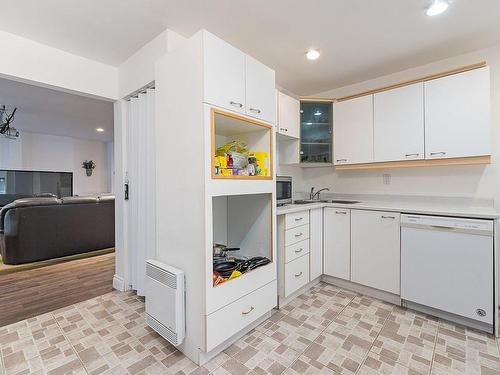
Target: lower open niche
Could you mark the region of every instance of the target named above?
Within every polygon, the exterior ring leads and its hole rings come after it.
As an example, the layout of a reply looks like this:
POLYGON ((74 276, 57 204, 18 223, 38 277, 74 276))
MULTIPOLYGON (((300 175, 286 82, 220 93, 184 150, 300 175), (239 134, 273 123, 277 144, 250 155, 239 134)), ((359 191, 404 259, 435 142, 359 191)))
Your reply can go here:
POLYGON ((243 276, 247 273, 273 262, 272 253, 272 194, 263 194, 235 195, 213 197, 212 205, 213 213, 213 287, 229 282, 233 279, 243 276))

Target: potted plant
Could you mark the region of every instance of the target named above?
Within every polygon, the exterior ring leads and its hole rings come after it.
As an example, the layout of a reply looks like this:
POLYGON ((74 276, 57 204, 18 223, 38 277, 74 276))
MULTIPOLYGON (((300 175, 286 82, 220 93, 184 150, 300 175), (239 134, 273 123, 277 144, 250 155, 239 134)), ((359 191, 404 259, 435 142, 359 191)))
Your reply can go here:
POLYGON ((90 177, 92 174, 94 168, 95 170, 96 164, 91 160, 89 161, 85 160, 82 164, 82 169, 83 167, 86 171, 86 175, 90 177))

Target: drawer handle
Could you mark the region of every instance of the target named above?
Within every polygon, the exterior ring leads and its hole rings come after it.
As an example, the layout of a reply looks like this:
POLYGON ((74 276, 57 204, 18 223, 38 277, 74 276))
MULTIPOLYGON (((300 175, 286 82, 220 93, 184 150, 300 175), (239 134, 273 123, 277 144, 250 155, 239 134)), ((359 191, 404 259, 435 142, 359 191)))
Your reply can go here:
POLYGON ((442 155, 446 155, 446 152, 431 152, 430 154, 431 156, 442 155))
POLYGON ((236 107, 241 108, 243 107, 243 104, 238 102, 230 101, 230 103, 231 105, 236 107))
POLYGON ((407 157, 419 156, 419 153, 408 153, 410 154, 405 154, 406 157, 409 158, 407 157))
POLYGON ((301 249, 295 250, 295 253, 299 253, 303 251, 303 248, 299 248, 301 249))
POLYGON ((301 233, 295 234, 295 237, 299 237, 303 235, 302 231, 301 233))
POLYGON ((255 113, 260 114, 261 112, 261 110, 256 108, 249 108, 250 111, 255 113))
POLYGON ((335 211, 336 214, 343 214, 344 215, 348 213, 345 211, 335 211))
POLYGON ((248 311, 244 311, 243 310, 242 315, 247 315, 251 313, 254 309, 254 308, 252 305, 248 311))
POLYGON ((300 273, 294 275, 296 278, 301 276, 303 273, 304 272, 300 272, 300 273))
POLYGON ((382 219, 395 219, 395 216, 381 216, 382 219))
POLYGON ((294 221, 299 221, 303 219, 303 217, 299 217, 294 219, 296 220, 294 221))

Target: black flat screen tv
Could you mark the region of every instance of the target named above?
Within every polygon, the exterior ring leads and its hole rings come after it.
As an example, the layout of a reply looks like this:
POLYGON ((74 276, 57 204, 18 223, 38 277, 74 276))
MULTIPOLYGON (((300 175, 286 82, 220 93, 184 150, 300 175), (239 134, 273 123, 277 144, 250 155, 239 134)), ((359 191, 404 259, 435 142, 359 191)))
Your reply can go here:
POLYGON ((15 195, 36 196, 46 194, 53 194, 59 197, 73 196, 73 172, 67 172, 30 171, 24 170, 4 170, 0 169, 0 197, 3 195, 15 195))

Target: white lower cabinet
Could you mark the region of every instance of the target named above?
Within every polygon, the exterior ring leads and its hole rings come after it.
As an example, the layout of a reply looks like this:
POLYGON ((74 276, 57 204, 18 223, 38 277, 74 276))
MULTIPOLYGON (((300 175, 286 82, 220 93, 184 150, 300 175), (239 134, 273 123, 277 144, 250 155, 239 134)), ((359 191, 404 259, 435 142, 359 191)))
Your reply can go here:
POLYGON ((350 280, 350 267, 351 245, 350 229, 351 227, 351 211, 347 209, 325 207, 324 210, 324 223, 323 227, 324 235, 324 274, 346 280, 350 280))
POLYGON ((288 297, 305 285, 310 281, 309 276, 309 255, 305 255, 290 262, 285 265, 284 280, 285 285, 284 292, 284 296, 288 297))
POLYGON ((209 351, 243 329, 271 310, 275 307, 277 298, 276 293, 277 286, 275 280, 243 297, 216 311, 206 317, 206 346, 205 351, 209 351))
POLYGON ((309 219, 310 228, 309 233, 310 239, 309 237, 310 249, 309 253, 310 263, 310 279, 313 280, 317 278, 323 274, 323 208, 319 208, 310 210, 309 219))
POLYGON ((400 294, 400 214, 391 212, 351 210, 351 281, 370 287, 396 294, 400 294))

